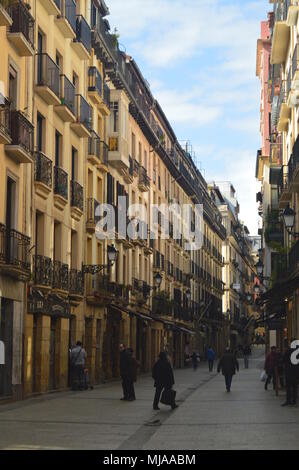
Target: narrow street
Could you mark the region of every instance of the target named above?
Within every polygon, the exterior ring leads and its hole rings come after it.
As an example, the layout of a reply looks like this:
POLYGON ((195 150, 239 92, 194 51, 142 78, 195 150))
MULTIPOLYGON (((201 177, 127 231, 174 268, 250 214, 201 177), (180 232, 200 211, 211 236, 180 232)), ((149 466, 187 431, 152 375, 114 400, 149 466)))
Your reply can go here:
POLYGON ((138 381, 136 388, 137 401, 130 403, 120 401, 121 388, 119 383, 106 384, 87 392, 56 394, 0 407, 0 449, 84 449, 123 450, 140 449, 149 450, 186 449, 190 450, 239 449, 299 449, 299 407, 280 407, 284 400, 284 393, 277 398, 271 388, 266 393, 260 378, 264 355, 263 349, 255 349, 248 370, 244 369, 243 360, 240 360, 240 373, 234 377, 231 394, 226 394, 223 377, 215 372, 209 373, 205 363, 195 372, 191 369, 175 371, 178 409, 173 412, 161 404, 158 412, 152 411, 153 385, 151 377, 144 377, 138 381))

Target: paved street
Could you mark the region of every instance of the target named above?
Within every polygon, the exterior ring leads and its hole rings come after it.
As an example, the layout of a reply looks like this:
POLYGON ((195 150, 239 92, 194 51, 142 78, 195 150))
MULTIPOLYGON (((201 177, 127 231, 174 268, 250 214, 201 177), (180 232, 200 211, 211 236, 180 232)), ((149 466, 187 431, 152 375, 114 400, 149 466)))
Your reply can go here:
POLYGON ((195 372, 191 369, 175 371, 176 385, 179 408, 173 412, 161 404, 161 411, 156 412, 152 410, 153 382, 150 377, 144 377, 137 382, 136 390, 137 402, 120 402, 121 388, 119 383, 106 384, 92 391, 85 392, 57 394, 20 403, 0 407, 0 449, 102 449, 106 450, 119 449, 125 450, 136 449, 154 450, 181 449, 199 450, 204 449, 299 449, 299 408, 281 408, 280 404, 285 400, 283 394, 277 398, 272 390, 265 392, 262 384, 259 379, 263 360, 263 349, 255 350, 248 370, 244 370, 242 359, 240 373, 234 377, 231 394, 226 394, 222 375, 208 372, 205 363, 195 372))

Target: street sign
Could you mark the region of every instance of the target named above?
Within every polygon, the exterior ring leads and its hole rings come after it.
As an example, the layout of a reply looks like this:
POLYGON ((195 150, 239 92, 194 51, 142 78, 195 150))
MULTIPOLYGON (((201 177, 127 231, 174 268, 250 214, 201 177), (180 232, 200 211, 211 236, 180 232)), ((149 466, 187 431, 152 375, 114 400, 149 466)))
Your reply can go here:
POLYGON ((0 365, 4 365, 5 363, 5 347, 3 342, 1 340, 0 343, 0 365))

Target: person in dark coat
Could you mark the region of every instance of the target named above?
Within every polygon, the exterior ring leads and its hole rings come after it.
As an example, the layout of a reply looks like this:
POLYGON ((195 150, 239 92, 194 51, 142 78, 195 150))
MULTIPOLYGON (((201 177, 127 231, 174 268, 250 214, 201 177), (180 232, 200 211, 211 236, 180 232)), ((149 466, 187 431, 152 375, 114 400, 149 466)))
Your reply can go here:
POLYGON ((224 355, 222 357, 219 362, 217 370, 219 374, 222 369, 222 374, 224 375, 227 392, 230 392, 233 375, 235 375, 237 369, 238 372, 239 370, 239 364, 235 356, 230 350, 230 348, 226 348, 224 355))
POLYGON ((278 365, 278 359, 276 346, 271 346, 271 351, 267 354, 264 366, 264 369, 267 375, 267 377, 264 388, 267 390, 267 388, 272 379, 273 379, 273 390, 275 387, 275 369, 278 365))
POLYGON ((137 379, 137 370, 140 366, 139 362, 136 359, 133 355, 134 352, 132 348, 129 348, 128 351, 131 360, 130 369, 129 384, 129 388, 128 393, 129 401, 136 400, 135 390, 134 387, 134 383, 136 383, 137 379))
POLYGON ((290 345, 286 351, 283 357, 284 368, 286 381, 286 402, 280 406, 295 406, 297 402, 297 384, 299 376, 299 365, 293 364, 291 360, 291 357, 294 351, 295 350, 291 348, 291 344, 296 340, 292 340, 290 345))
MULTIPOLYGON (((158 406, 163 389, 171 390, 175 382, 172 368, 167 358, 167 354, 164 352, 160 352, 159 359, 155 364, 152 371, 152 376, 154 380, 154 386, 156 389, 153 405, 153 410, 159 410, 158 406)), ((172 409, 178 408, 174 400, 171 405, 172 409)))
POLYGON ((124 344, 120 344, 120 375, 122 379, 123 396, 121 400, 129 401, 133 401, 133 399, 130 395, 130 387, 132 371, 132 359, 129 353, 129 352, 124 344))

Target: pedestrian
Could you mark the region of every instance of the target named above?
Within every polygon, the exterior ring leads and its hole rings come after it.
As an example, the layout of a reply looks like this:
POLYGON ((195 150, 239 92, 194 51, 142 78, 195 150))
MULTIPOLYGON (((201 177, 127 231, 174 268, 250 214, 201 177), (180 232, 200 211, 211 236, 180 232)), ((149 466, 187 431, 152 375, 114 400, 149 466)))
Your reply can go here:
POLYGON ((194 351, 192 355, 192 360, 193 370, 196 371, 198 366, 198 353, 194 351))
POLYGON ((237 369, 238 372, 239 370, 239 364, 235 356, 231 351, 229 347, 227 347, 224 354, 220 360, 217 369, 217 370, 219 374, 222 369, 222 373, 225 378, 226 389, 228 393, 229 392, 230 392, 233 375, 235 375, 237 369))
POLYGON ((209 371, 212 372, 213 370, 215 357, 215 353, 212 347, 210 345, 207 352, 207 357, 208 361, 209 371))
POLYGON ((246 370, 247 369, 249 368, 249 357, 251 352, 250 347, 249 345, 245 345, 245 346, 243 349, 244 366, 246 370))
POLYGON ((292 342, 296 340, 293 339, 290 344, 285 353, 283 357, 284 368, 285 372, 286 384, 286 401, 280 406, 295 406, 297 402, 297 384, 299 376, 299 365, 293 364, 291 360, 291 357, 294 351, 291 347, 292 342))
MULTIPOLYGON (((155 364, 152 371, 152 376, 154 380, 154 386, 156 389, 153 405, 153 410, 159 410, 159 407, 158 407, 162 391, 164 390, 171 390, 175 382, 172 368, 167 358, 167 354, 164 352, 160 352, 158 361, 155 364)), ((174 398, 170 405, 173 410, 179 406, 175 402, 174 398)))
POLYGON ((85 387, 84 373, 84 369, 85 363, 87 356, 85 349, 82 347, 82 343, 79 341, 77 341, 76 345, 71 351, 70 356, 71 370, 71 374, 72 390, 83 390, 85 387))
POLYGON ((267 375, 267 377, 264 388, 267 390, 267 388, 272 379, 273 379, 273 390, 275 387, 275 369, 278 365, 278 360, 276 346, 271 346, 271 351, 267 354, 264 366, 264 369, 267 375))
POLYGON ((129 348, 128 351, 131 361, 130 368, 129 386, 128 395, 129 401, 133 401, 136 400, 135 390, 134 387, 134 383, 136 383, 137 379, 137 370, 140 366, 139 362, 136 359, 133 355, 134 352, 132 348, 129 348))
POLYGON ((284 387, 284 358, 282 353, 281 350, 277 349, 277 367, 280 386, 283 390, 284 387))
POLYGON ((124 344, 120 344, 120 375, 122 379, 123 396, 120 400, 129 401, 133 401, 133 399, 130 395, 130 391, 132 371, 132 359, 129 353, 129 352, 124 344))

